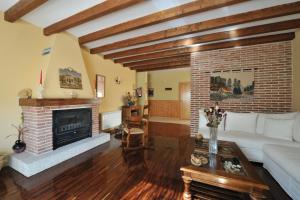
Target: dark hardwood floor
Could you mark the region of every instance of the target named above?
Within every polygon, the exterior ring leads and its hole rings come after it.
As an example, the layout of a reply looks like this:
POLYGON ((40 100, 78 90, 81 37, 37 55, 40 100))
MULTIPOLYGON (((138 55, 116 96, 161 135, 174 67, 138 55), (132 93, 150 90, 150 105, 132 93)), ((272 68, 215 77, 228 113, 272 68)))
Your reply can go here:
MULTIPOLYGON (((143 199, 147 200, 156 199, 181 199, 183 188, 179 168, 186 163, 186 159, 189 159, 192 146, 193 139, 189 137, 189 127, 185 125, 164 124, 158 123, 150 123, 150 132, 149 147, 142 151, 123 153, 120 147, 121 141, 112 137, 110 142, 103 145, 62 163, 30 178, 26 178, 19 173, 8 167, 4 168, 0 173, 0 199, 19 200, 19 199, 38 200, 54 199, 57 200, 81 199, 85 200, 96 199, 111 200, 126 199, 143 199)), ((256 166, 257 170, 259 174, 271 188, 271 194, 274 199, 282 200, 289 199, 288 197, 269 174, 260 166, 256 166)))

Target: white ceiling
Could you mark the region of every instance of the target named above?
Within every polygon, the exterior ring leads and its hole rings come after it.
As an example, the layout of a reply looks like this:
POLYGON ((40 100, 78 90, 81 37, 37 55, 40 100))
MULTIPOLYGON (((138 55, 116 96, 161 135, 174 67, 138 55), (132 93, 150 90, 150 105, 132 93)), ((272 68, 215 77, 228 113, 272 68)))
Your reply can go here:
MULTIPOLYGON (((197 14, 166 22, 119 34, 85 44, 86 48, 92 48, 143 35, 167 29, 212 19, 264 8, 287 3, 295 2, 298 0, 252 0, 250 1, 197 14)), ((166 9, 194 1, 192 0, 146 0, 144 2, 99 18, 68 30, 68 32, 78 37, 99 30, 127 21, 166 9)), ((56 22, 104 1, 105 0, 49 0, 49 1, 23 17, 22 19, 42 28, 46 27, 56 22)), ((293 19, 300 18, 300 14, 276 18, 235 26, 212 30, 184 36, 138 45, 116 50, 109 52, 114 52, 135 47, 145 46, 151 44, 159 43, 163 41, 170 41, 188 37, 227 30, 264 24, 272 22, 283 21, 289 19, 293 19)), ((0 11, 3 12, 17 2, 17 0, 0 0, 0 11)), ((109 53, 108 51, 103 54, 109 53)))

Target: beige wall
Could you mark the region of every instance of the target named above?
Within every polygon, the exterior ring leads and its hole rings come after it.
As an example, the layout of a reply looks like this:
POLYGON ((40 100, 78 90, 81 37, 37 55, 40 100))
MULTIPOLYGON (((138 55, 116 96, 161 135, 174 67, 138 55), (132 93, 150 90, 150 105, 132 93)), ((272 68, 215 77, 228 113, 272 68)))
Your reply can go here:
POLYGON ((296 33, 296 37, 293 41, 293 53, 292 51, 293 57, 293 97, 293 107, 295 111, 300 111, 300 31, 299 29, 296 33))
POLYGON ((82 54, 84 59, 85 64, 88 70, 88 74, 94 91, 95 91, 95 82, 96 74, 105 75, 105 97, 102 99, 100 107, 100 112, 105 112, 118 110, 123 105, 123 101, 124 97, 128 92, 132 92, 135 85, 135 71, 130 70, 118 64, 113 63, 111 60, 104 60, 101 56, 97 55, 93 55, 89 54, 86 50, 82 50, 82 54), (116 84, 115 79, 117 76, 121 79, 121 84, 116 84))
POLYGON ((58 68, 63 67, 71 67, 82 73, 83 86, 84 90, 75 90, 81 98, 90 98, 94 96, 93 91, 96 72, 106 76, 106 95, 100 107, 100 111, 112 111, 118 109, 122 104, 122 98, 128 91, 132 91, 135 80, 135 72, 131 71, 113 63, 109 60, 103 60, 100 56, 92 55, 80 48, 76 39, 68 34, 58 34, 48 37, 44 36, 41 29, 33 25, 20 20, 14 23, 8 23, 3 20, 3 13, 0 12, 0 71, 1 69, 0 78, 0 128, 0 151, 11 151, 11 147, 16 139, 16 137, 12 137, 6 138, 6 136, 16 132, 11 126, 11 124, 20 124, 21 109, 18 104, 17 93, 24 88, 31 88, 33 91, 33 97, 36 97, 36 91, 38 86, 40 69, 42 65, 45 79, 45 96, 51 98, 56 97, 65 98, 70 97, 71 90, 62 89, 59 87, 58 74, 58 68), (51 53, 42 57, 42 49, 52 47, 51 53), (118 86, 113 81, 116 76, 120 76, 122 83, 118 86), (81 59, 82 55, 84 59, 81 59))
POLYGON ((148 84, 149 88, 154 88, 154 95, 153 97, 149 97, 149 100, 179 100, 179 83, 182 82, 190 82, 191 77, 190 70, 188 69, 174 69, 176 70, 171 70, 153 71, 148 73, 148 84), (172 88, 172 90, 170 91, 166 91, 165 88, 172 88))

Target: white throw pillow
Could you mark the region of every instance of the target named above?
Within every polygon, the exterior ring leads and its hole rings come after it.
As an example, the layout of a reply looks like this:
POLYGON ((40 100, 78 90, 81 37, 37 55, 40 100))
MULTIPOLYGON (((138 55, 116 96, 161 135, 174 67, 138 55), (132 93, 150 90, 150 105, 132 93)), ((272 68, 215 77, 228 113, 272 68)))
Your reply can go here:
POLYGON ((269 137, 283 139, 292 141, 293 129, 294 121, 296 120, 292 119, 270 119, 266 118, 265 120, 264 127, 264 135, 269 137))
POLYGON ((293 131, 293 139, 298 142, 300 142, 300 113, 298 113, 295 118, 294 126, 293 131))
POLYGON ((205 114, 204 110, 200 109, 199 112, 199 128, 203 128, 207 127, 206 124, 208 123, 206 117, 205 118, 205 114))
POLYGON ((257 116, 257 113, 241 113, 227 112, 226 122, 225 127, 226 131, 242 131, 250 133, 255 133, 257 116))
MULTIPOLYGON (((208 121, 206 117, 206 114, 203 109, 200 109, 199 112, 199 128, 208 128, 207 125, 208 121)), ((220 123, 219 128, 222 130, 224 130, 224 118, 220 123)))
POLYGON ((264 132, 264 127, 265 119, 267 118, 271 119, 269 118, 276 119, 294 119, 297 114, 297 112, 294 112, 290 113, 285 113, 275 114, 271 114, 259 113, 258 115, 257 122, 256 133, 259 134, 263 134, 264 132))

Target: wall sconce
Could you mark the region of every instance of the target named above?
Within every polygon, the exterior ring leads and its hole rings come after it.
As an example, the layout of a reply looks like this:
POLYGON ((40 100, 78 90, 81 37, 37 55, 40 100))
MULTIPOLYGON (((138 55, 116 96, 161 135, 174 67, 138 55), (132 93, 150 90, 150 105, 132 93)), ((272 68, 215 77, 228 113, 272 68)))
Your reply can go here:
POLYGON ((117 76, 115 79, 115 83, 119 85, 121 82, 120 78, 117 76))

